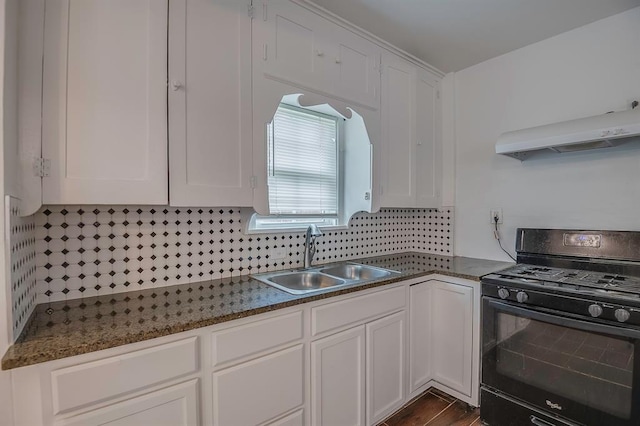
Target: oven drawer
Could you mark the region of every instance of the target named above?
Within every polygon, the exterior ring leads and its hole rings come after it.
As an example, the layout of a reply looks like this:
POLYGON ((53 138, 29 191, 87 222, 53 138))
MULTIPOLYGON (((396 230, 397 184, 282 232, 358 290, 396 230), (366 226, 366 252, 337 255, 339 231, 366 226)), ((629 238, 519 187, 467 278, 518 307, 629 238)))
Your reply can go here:
POLYGON ((481 388, 481 421, 488 426, 578 426, 578 424, 569 422, 563 419, 552 417, 520 402, 495 393, 484 388, 481 388))

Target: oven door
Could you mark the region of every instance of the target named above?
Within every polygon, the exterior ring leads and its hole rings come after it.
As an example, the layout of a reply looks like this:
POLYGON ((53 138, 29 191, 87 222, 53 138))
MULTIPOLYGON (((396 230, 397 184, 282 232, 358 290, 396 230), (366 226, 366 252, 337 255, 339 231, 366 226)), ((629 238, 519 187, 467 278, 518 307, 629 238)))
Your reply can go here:
POLYGON ((483 327, 482 380, 483 384, 553 414, 584 425, 635 426, 640 425, 640 330, 619 326, 614 326, 568 317, 556 312, 540 309, 533 309, 483 296, 483 327))

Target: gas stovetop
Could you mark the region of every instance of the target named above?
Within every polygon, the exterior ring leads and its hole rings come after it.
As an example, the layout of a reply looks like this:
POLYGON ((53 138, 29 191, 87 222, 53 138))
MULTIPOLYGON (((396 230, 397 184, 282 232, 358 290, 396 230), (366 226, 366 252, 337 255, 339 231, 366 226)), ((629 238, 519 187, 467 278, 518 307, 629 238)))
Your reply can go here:
POLYGON ((515 279, 521 282, 534 284, 558 288, 567 288, 576 291, 583 289, 587 292, 591 289, 616 293, 625 293, 640 296, 640 277, 599 272, 578 269, 560 268, 542 266, 525 264, 519 264, 511 268, 495 273, 502 278, 515 279))
POLYGON ((520 228, 517 232, 516 245, 517 265, 487 276, 487 281, 499 285, 500 281, 509 282, 517 286, 550 290, 554 293, 566 293, 588 295, 593 297, 634 300, 636 305, 640 306, 640 232, 598 230, 594 231, 520 228))

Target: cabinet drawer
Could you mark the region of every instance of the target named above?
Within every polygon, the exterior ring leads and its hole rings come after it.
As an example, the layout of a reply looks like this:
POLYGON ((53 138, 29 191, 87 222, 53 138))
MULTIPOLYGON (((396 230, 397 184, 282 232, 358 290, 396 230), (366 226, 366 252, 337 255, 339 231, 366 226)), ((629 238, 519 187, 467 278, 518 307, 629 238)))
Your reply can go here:
POLYGON ((213 400, 214 426, 239 425, 253 425, 262 424, 294 409, 304 404, 304 349, 303 344, 229 368, 213 373, 213 400))
POLYGON ((405 291, 404 287, 395 287, 397 288, 382 291, 367 295, 348 299, 340 302, 332 303, 312 308, 312 329, 313 335, 315 335, 345 326, 357 323, 402 309, 405 305, 405 291))
POLYGON ((152 425, 195 426, 199 424, 198 401, 198 379, 194 379, 188 382, 166 388, 112 405, 84 414, 55 422, 55 426, 131 426, 152 425))
POLYGON ((212 334, 212 366, 216 366, 258 354, 298 340, 303 338, 303 324, 302 311, 293 313, 251 323, 212 334))
POLYGON ((54 414, 59 414, 112 398, 166 381, 197 372, 199 367, 198 356, 198 338, 194 337, 163 345, 97 361, 56 370, 51 373, 52 379, 53 406, 54 414))

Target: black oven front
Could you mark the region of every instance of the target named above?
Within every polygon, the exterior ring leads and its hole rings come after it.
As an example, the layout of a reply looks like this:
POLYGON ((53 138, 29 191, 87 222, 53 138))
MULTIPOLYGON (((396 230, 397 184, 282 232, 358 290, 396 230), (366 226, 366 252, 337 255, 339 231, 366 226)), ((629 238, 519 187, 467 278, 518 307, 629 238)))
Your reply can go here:
POLYGON ((640 426, 640 328, 595 321, 569 313, 487 296, 482 297, 482 375, 483 397, 481 407, 482 420, 494 426, 519 425, 554 425, 640 426), (531 407, 527 413, 521 407, 531 407))

